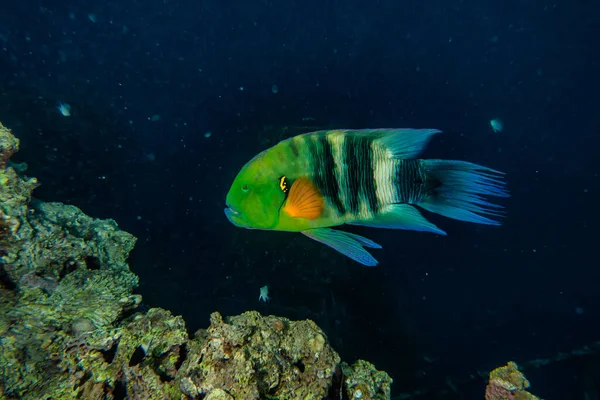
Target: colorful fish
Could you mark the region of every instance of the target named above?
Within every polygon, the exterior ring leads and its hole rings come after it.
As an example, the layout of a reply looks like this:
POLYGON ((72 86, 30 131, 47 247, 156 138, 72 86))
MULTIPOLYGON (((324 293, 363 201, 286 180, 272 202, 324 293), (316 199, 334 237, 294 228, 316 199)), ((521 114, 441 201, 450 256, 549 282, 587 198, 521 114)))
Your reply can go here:
POLYGON ((490 122, 490 126, 491 126, 494 133, 500 133, 503 131, 504 125, 501 119, 492 119, 490 122))
POLYGON ((57 108, 60 113, 64 116, 67 117, 71 116, 71 107, 69 104, 65 103, 59 102, 57 108))
POLYGON ((344 224, 359 225, 381 228, 423 231, 446 235, 444 231, 423 217, 417 207, 457 220, 490 225, 500 225, 493 217, 503 216, 502 206, 488 202, 486 196, 509 197, 503 179, 503 173, 477 164, 461 161, 417 158, 433 135, 441 131, 433 129, 363 129, 359 130, 337 130, 312 132, 289 138, 258 154, 240 170, 227 195, 225 213, 230 222, 239 227, 268 230, 299 232, 336 250, 356 261, 368 266, 375 266, 378 262, 365 248, 382 248, 378 244, 362 236, 330 228, 344 224))

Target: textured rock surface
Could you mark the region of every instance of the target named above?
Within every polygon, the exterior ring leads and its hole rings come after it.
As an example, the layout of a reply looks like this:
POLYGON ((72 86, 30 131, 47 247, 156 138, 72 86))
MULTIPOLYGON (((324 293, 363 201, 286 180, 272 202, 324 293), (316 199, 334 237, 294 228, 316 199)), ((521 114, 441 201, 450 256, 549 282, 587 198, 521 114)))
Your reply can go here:
POLYGON ((500 367, 493 370, 490 374, 488 384, 486 388, 485 399, 488 400, 539 400, 539 398, 533 395, 526 390, 531 385, 525 377, 523 373, 519 370, 517 364, 513 362, 509 362, 506 366, 500 367))

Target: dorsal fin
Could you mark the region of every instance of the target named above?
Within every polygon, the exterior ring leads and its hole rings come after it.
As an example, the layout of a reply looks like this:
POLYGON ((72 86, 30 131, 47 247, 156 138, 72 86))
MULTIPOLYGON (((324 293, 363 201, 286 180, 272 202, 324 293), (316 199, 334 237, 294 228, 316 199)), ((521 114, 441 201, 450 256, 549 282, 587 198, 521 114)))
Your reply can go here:
POLYGON ((391 129, 382 131, 383 135, 375 140, 385 147, 393 158, 412 159, 420 155, 427 145, 433 135, 442 131, 435 129, 391 129))

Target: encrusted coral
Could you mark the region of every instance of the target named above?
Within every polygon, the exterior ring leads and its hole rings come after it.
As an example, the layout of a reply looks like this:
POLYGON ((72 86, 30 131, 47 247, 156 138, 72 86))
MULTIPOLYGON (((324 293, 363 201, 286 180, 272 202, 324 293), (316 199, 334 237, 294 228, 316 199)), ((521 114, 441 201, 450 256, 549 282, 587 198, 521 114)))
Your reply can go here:
POLYGON ((253 310, 239 316, 227 318, 225 322, 219 313, 211 314, 211 326, 205 331, 197 332, 189 353, 198 357, 189 357, 183 366, 189 379, 182 389, 188 396, 193 397, 204 394, 217 396, 219 389, 227 388, 228 398, 237 399, 285 398, 325 398, 329 390, 335 370, 340 361, 338 354, 328 345, 325 334, 310 320, 292 322, 288 319, 272 316, 263 316, 253 310))
MULTIPOLYGON (((19 140, 15 136, 11 134, 11 131, 0 123, 0 170, 5 169, 8 161, 14 152, 18 151, 19 144, 19 140)), ((2 178, 0 175, 0 184, 2 184, 2 178)))
MULTIPOLYGON (((137 277, 129 271, 126 259, 136 240, 133 236, 120 230, 114 221, 91 219, 75 207, 60 204, 31 201, 31 193, 37 185, 37 180, 22 176, 23 166, 7 163, 0 172, 2 179, 0 187, 0 219, 3 233, 0 237, 1 291, 0 311, 3 316, 0 326, 2 382, 7 396, 39 398, 63 387, 72 377, 66 376, 61 368, 64 354, 73 339, 73 326, 83 326, 85 320, 90 330, 103 331, 110 330, 122 313, 140 304, 141 298, 131 293, 137 284, 137 277)), ((3 127, 0 131, 0 143, 11 143, 1 147, 0 160, 5 160, 18 149, 18 141, 10 140, 11 133, 3 127)))
POLYGON ((521 371, 519 371, 516 363, 512 362, 508 362, 507 366, 499 367, 491 372, 489 378, 489 382, 486 388, 485 399, 490 400, 539 400, 539 398, 526 391, 530 384, 521 371))
POLYGON ((376 370, 373 364, 363 360, 358 360, 355 364, 351 365, 342 362, 342 370, 345 377, 345 388, 348 395, 351 399, 375 399, 382 400, 390 398, 391 384, 392 382, 389 376, 384 372, 376 370))
POLYGON ((252 311, 228 319, 213 312, 210 328, 197 331, 190 339, 182 318, 158 308, 142 313, 136 311, 142 297, 132 293, 139 280, 127 266, 127 258, 136 241, 133 236, 120 230, 114 221, 89 218, 74 206, 30 200, 38 181, 24 176, 25 164, 11 164, 8 160, 18 148, 19 141, 0 123, 0 315, 0 398, 29 399, 276 399, 340 399, 344 391, 355 398, 372 399, 388 399, 391 380, 387 374, 375 370, 371 364, 360 361, 352 366, 341 364, 338 354, 330 347, 326 335, 311 321, 295 321, 273 316, 264 316, 252 311))

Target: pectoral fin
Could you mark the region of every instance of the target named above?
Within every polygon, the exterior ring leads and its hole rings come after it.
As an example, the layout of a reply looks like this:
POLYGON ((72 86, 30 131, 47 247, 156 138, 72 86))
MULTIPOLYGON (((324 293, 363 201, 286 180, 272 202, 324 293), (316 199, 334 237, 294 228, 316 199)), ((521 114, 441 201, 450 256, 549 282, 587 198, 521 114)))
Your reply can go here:
POLYGON ((364 237, 354 234, 328 228, 320 228, 303 231, 301 233, 312 239, 331 247, 339 252, 360 263, 367 266, 375 266, 378 262, 373 256, 364 249, 364 247, 373 248, 382 248, 378 244, 364 237))
POLYGON ((294 218, 303 218, 313 220, 322 215, 325 206, 323 197, 315 185, 308 179, 304 177, 300 177, 294 182, 289 192, 283 211, 294 218))

